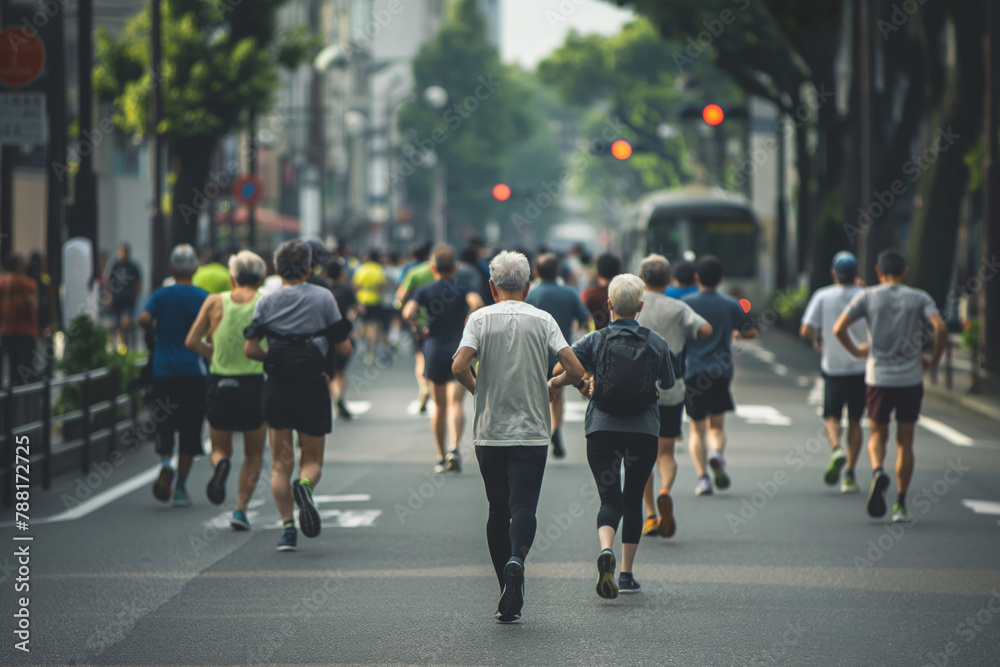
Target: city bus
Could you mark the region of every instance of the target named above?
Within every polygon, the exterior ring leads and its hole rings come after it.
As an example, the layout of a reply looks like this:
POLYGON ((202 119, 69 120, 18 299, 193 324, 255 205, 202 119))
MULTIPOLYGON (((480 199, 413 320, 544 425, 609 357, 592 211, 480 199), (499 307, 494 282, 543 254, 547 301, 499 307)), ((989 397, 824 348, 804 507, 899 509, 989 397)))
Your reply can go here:
POLYGON ((683 260, 694 261, 705 255, 715 255, 722 261, 724 275, 722 292, 743 301, 744 307, 764 308, 765 300, 760 272, 759 243, 761 231, 760 222, 749 201, 745 197, 718 189, 682 188, 656 191, 648 194, 626 210, 621 223, 619 241, 626 267, 635 271, 642 258, 651 253, 662 254, 673 264, 683 260))

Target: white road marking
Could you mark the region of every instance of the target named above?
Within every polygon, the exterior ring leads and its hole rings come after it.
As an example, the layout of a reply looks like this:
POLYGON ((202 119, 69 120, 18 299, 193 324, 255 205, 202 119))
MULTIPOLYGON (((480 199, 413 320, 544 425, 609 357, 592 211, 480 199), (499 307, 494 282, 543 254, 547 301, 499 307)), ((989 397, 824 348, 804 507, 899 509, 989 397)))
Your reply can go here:
MULTIPOLYGON (((150 484, 158 477, 161 466, 157 465, 105 491, 100 493, 61 513, 44 518, 32 519, 30 523, 34 525, 61 522, 75 520, 88 515, 127 494, 146 485, 150 484)), ((0 527, 8 527, 13 526, 15 522, 3 522, 0 527)))
POLYGON ((346 404, 349 412, 356 416, 365 414, 371 410, 372 406, 372 401, 347 401, 346 404))
POLYGON ((921 416, 917 424, 957 446, 972 447, 974 442, 972 438, 937 420, 926 416, 921 416))
POLYGON ((799 376, 797 380, 797 385, 803 388, 809 387, 812 383, 813 385, 813 380, 807 376, 799 376))
POLYGON ((565 401, 564 406, 564 414, 563 419, 564 423, 582 423, 585 419, 585 415, 588 403, 580 401, 565 401))
POLYGON ((778 425, 787 426, 792 423, 791 418, 783 414, 773 406, 765 405, 741 405, 736 408, 736 415, 744 420, 749 424, 778 425))
POLYGON ((775 373, 780 376, 783 377, 787 376, 789 373, 788 367, 782 364, 773 364, 772 367, 775 373))
MULTIPOLYGON (((414 400, 407 406, 407 414, 414 416, 419 415, 420 400, 414 400)), ((427 411, 424 416, 429 418, 434 408, 434 403, 433 399, 428 399, 427 406, 427 411)))
POLYGON ((368 494, 349 494, 345 495, 317 495, 313 496, 314 503, 358 502, 366 502, 371 500, 371 496, 368 494))
MULTIPOLYGON (((357 528, 374 526, 376 520, 383 512, 377 509, 367 510, 333 510, 320 510, 319 514, 325 527, 357 528)), ((279 518, 265 525, 265 529, 274 530, 283 528, 283 522, 279 518)), ((298 516, 297 510, 294 515, 298 516)))
POLYGON ((973 511, 976 514, 980 514, 1000 516, 1000 502, 979 500, 962 499, 962 504, 973 511))

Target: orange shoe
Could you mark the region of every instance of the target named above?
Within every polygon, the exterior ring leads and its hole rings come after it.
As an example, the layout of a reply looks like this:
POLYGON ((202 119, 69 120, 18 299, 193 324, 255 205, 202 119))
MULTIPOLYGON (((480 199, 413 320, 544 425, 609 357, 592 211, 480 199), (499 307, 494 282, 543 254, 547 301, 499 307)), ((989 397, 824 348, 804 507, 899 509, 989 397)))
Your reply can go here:
POLYGON ((642 535, 647 536, 659 532, 660 526, 660 519, 655 516, 648 516, 643 527, 642 535))

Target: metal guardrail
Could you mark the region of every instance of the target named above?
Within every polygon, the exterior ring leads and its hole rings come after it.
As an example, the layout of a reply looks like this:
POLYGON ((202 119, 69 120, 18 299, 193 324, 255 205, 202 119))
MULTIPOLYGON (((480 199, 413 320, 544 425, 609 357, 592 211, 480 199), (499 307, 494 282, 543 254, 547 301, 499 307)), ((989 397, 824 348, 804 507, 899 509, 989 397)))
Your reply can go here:
POLYGON ((0 466, 0 506, 9 507, 13 504, 15 481, 15 449, 19 438, 29 436, 32 447, 28 463, 40 465, 41 475, 31 475, 32 483, 39 479, 43 490, 51 487, 54 460, 78 456, 81 473, 87 473, 94 460, 95 447, 105 443, 108 452, 122 449, 120 434, 138 422, 139 400, 134 394, 119 394, 120 372, 113 368, 104 368, 19 386, 0 389, 0 450, 4 454, 0 466), (74 386, 80 392, 81 408, 60 415, 52 416, 52 391, 74 386), (77 425, 80 434, 66 440, 67 425, 77 425), (119 419, 119 408, 128 406, 128 418, 119 419), (98 392, 97 381, 105 379, 106 392, 98 392), (58 425, 62 438, 53 440, 53 432, 58 425))

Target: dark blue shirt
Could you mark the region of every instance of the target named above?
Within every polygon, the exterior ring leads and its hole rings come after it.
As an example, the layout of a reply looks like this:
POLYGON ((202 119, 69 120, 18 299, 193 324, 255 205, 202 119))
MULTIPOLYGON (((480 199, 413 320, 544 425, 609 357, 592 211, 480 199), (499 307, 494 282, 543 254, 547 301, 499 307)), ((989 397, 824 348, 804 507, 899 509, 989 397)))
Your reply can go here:
POLYGON ((714 332, 707 338, 688 341, 685 350, 685 379, 689 379, 700 373, 704 373, 731 378, 734 372, 733 357, 731 349, 732 332, 752 325, 753 321, 737 301, 714 290, 703 290, 681 299, 712 326, 714 332))
MULTIPOLYGON (((556 322, 567 342, 572 341, 572 330, 574 321, 582 324, 590 319, 590 314, 586 307, 579 298, 578 294, 571 288, 559 285, 555 280, 544 280, 536 286, 530 290, 526 300, 528 304, 549 313, 556 322)), ((550 367, 555 365, 555 357, 550 355, 550 367)))
POLYGON ((696 293, 698 291, 698 287, 694 285, 687 287, 679 287, 675 285, 669 285, 665 291, 665 295, 679 300, 688 295, 696 293))
POLYGON ((207 371, 200 355, 188 349, 185 344, 186 337, 197 316, 204 301, 209 296, 207 291, 192 285, 174 285, 157 289, 146 302, 144 310, 156 320, 156 341, 153 357, 153 378, 171 377, 206 376, 207 371))
POLYGON ((413 299, 427 311, 428 335, 424 341, 422 350, 427 362, 432 363, 451 362, 462 338, 469 309, 466 297, 472 289, 466 284, 451 278, 440 280, 421 288, 414 294, 413 299))

